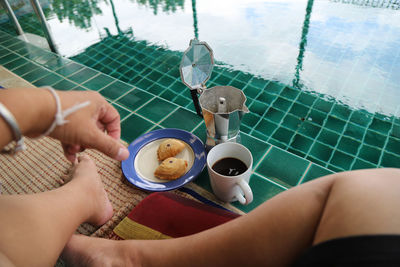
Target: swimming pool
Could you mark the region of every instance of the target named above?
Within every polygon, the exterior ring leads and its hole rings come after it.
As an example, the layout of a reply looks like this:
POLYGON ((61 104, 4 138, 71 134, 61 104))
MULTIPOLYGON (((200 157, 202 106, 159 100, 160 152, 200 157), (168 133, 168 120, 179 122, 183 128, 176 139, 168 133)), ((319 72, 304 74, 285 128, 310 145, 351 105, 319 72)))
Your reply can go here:
MULTIPOLYGON (((150 92, 193 111, 189 90, 181 83, 178 69, 182 53, 187 47, 190 39, 196 36, 210 45, 213 49, 217 64, 207 86, 222 85, 231 85, 243 90, 248 98, 247 104, 251 112, 244 117, 242 131, 335 171, 377 167, 400 167, 400 159, 397 154, 400 149, 400 127, 398 103, 400 99, 399 56, 400 30, 399 1, 330 1, 326 0, 310 1, 291 0, 273 1, 141 1, 115 0, 111 1, 81 1, 79 5, 71 6, 69 1, 49 1, 45 9, 49 23, 61 54, 150 92)), ((31 15, 27 15, 21 18, 25 30, 38 32, 31 15)), ((125 92, 101 90, 104 95, 112 100, 119 99, 125 92)), ((5 23, 0 28, 11 32, 10 26, 5 23)))

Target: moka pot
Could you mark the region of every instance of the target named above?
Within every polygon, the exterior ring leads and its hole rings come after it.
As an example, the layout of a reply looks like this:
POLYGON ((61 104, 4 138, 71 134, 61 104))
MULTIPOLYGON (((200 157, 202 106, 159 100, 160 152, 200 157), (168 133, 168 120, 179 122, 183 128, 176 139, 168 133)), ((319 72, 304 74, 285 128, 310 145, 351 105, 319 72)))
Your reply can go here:
POLYGON ((217 86, 207 89, 205 83, 210 77, 214 63, 213 54, 212 50, 207 43, 198 41, 197 39, 193 39, 190 42, 189 48, 184 53, 180 67, 180 71, 182 82, 190 88, 193 101, 198 115, 203 117, 206 126, 207 132, 206 148, 210 149, 217 144, 227 142, 241 142, 240 135, 240 126, 242 118, 249 111, 245 104, 246 97, 242 90, 231 86, 217 86))

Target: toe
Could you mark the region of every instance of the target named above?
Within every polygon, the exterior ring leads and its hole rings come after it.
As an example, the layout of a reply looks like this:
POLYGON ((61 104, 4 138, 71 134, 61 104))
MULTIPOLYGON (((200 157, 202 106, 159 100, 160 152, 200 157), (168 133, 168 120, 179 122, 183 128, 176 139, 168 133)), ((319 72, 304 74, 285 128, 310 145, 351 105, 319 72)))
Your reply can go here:
POLYGON ((80 156, 79 154, 78 160, 79 162, 90 161, 91 161, 90 157, 86 154, 81 154, 80 156))
POLYGON ((77 162, 79 162, 75 164, 75 176, 78 172, 82 172, 85 173, 89 175, 94 174, 94 173, 97 174, 97 169, 96 165, 92 159, 87 155, 86 154, 82 154, 78 157, 77 162))
POLYGON ((84 162, 93 162, 91 158, 86 154, 83 153, 79 155, 78 160, 79 163, 84 162))
POLYGON ((77 161, 77 165, 82 166, 80 165, 89 166, 95 166, 95 164, 93 160, 86 154, 82 153, 83 154, 80 154, 76 161, 77 161))

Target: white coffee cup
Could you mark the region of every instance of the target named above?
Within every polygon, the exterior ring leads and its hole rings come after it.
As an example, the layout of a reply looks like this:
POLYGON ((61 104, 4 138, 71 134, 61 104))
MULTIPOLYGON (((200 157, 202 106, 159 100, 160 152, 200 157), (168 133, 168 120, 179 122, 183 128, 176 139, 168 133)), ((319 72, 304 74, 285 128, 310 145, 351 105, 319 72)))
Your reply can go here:
POLYGON ((253 198, 253 194, 249 184, 249 182, 252 170, 253 158, 251 153, 247 148, 240 144, 232 142, 225 143, 222 143, 215 146, 210 150, 207 156, 207 166, 211 184, 214 194, 220 199, 226 202, 238 201, 242 204, 246 205, 252 202, 253 198), (213 169, 214 164, 220 160, 225 158, 234 158, 242 161, 247 166, 247 170, 243 173, 233 176, 228 176, 220 174, 213 169))

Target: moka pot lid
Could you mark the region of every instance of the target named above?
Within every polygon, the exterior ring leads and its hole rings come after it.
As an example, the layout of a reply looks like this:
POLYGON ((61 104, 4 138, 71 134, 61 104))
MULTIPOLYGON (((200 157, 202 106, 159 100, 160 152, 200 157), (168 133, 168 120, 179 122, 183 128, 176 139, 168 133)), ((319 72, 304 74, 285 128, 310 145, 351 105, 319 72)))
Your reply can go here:
POLYGON ((184 53, 180 66, 180 73, 182 82, 192 90, 202 89, 206 89, 205 82, 210 78, 214 64, 213 51, 206 42, 201 42, 195 38, 190 41, 189 47, 184 53))

